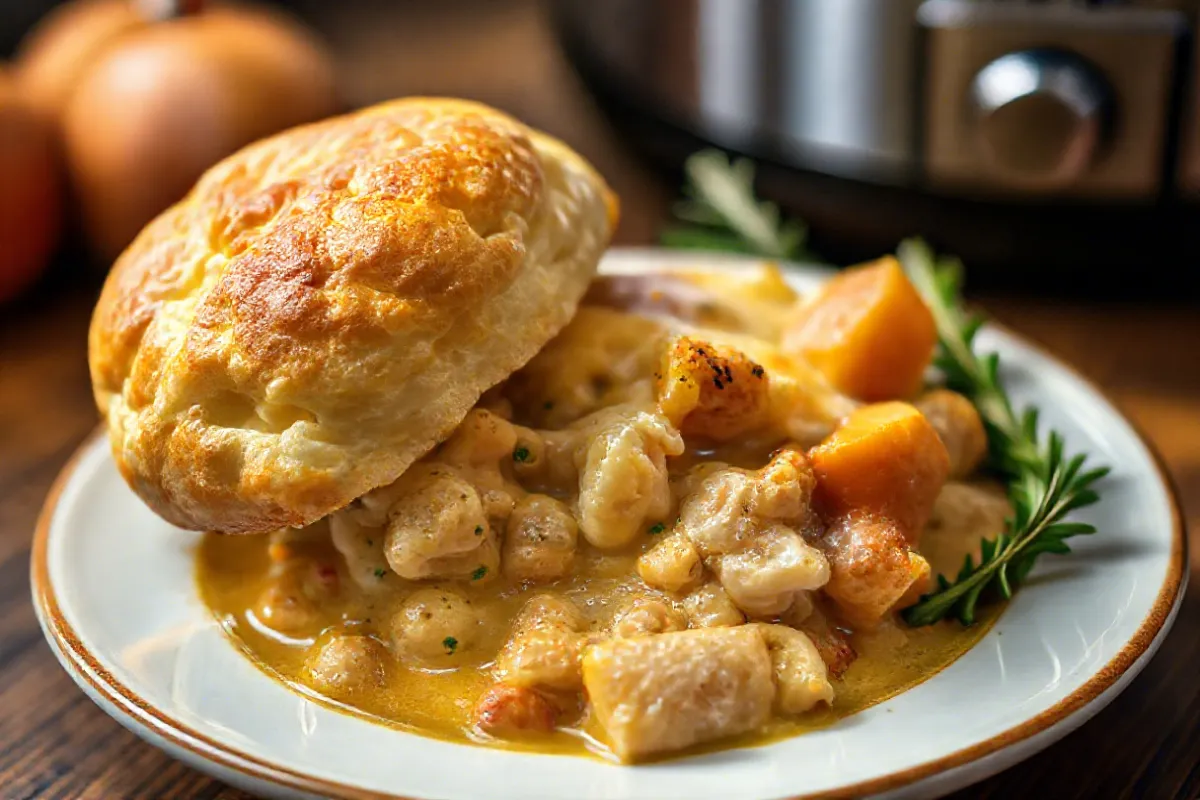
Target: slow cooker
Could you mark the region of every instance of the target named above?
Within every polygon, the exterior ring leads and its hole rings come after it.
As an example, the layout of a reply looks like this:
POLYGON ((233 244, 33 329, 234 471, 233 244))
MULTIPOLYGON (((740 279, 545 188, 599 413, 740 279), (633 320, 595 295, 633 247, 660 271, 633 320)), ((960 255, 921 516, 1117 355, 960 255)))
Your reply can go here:
POLYGON ((1178 292, 1190 286, 1191 263, 1200 255, 1200 87, 1192 41, 1200 7, 1194 2, 975 0, 555 0, 554 20, 568 56, 632 141, 654 158, 676 168, 693 150, 710 145, 753 157, 761 166, 760 191, 808 221, 822 250, 842 259, 864 257, 909 234, 923 234, 969 261, 978 280, 1030 288, 1178 292))

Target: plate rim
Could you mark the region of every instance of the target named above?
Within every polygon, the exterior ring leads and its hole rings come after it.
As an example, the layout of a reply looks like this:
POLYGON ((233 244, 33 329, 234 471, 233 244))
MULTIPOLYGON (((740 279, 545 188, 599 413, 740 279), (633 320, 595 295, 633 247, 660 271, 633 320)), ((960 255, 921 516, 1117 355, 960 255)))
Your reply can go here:
MULTIPOLYGON (((1050 708, 981 742, 907 768, 825 792, 789 796, 786 800, 846 799, 898 790, 934 776, 969 766, 1055 728, 1071 719, 1115 687, 1132 668, 1137 673, 1159 647, 1180 605, 1188 583, 1189 545, 1178 489, 1159 450, 1117 402, 1095 382, 1045 348, 1041 343, 989 318, 988 326, 1036 351, 1110 405, 1150 455, 1158 483, 1166 496, 1171 518, 1171 549, 1167 571, 1150 611, 1120 650, 1082 685, 1050 708)), ((173 720, 107 671, 85 646, 60 609, 49 574, 48 555, 49 534, 63 491, 74 475, 82 459, 106 433, 103 422, 83 439, 56 477, 39 512, 31 548, 30 584, 34 608, 51 647, 73 679, 92 695, 128 717, 133 723, 171 746, 254 781, 265 781, 297 791, 350 800, 422 800, 404 795, 378 792, 300 772, 227 746, 186 725, 173 720)), ((647 255, 663 260, 665 266, 690 254, 696 259, 763 264, 763 259, 741 258, 727 254, 668 251, 644 246, 612 249, 622 260, 647 255)), ((817 267, 809 271, 828 276, 829 271, 817 267)))

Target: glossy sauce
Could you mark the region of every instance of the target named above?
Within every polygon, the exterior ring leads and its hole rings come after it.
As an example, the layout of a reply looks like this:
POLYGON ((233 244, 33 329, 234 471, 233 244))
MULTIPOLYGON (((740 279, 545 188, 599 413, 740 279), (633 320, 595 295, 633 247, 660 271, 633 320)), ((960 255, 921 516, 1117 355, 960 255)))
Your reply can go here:
MULTIPOLYGON (((500 747, 562 753, 611 756, 599 727, 586 713, 585 692, 558 716, 556 731, 493 739, 472 726, 472 706, 497 680, 490 667, 510 633, 512 620, 530 597, 546 590, 575 602, 595 637, 605 637, 615 613, 638 596, 679 604, 643 584, 634 562, 664 535, 663 525, 652 525, 623 551, 599 551, 580 537, 573 567, 567 577, 541 585, 516 584, 500 573, 485 580, 409 581, 379 569, 380 590, 367 592, 354 583, 323 522, 290 537, 285 547, 265 536, 206 535, 198 551, 196 575, 202 597, 233 640, 264 671, 302 693, 329 706, 418 733, 456 741, 483 741, 500 747), (382 685, 354 693, 351 705, 320 695, 308 685, 309 658, 326 637, 347 633, 365 633, 391 649, 393 617, 410 594, 429 587, 450 589, 465 596, 482 622, 474 646, 453 648, 432 667, 394 657, 386 658, 382 685), (304 622, 281 635, 262 620, 263 599, 278 581, 281 570, 315 570, 333 590, 304 608, 304 622)), ((598 405, 622 401, 655 373, 659 360, 644 346, 658 335, 647 323, 601 310, 568 329, 541 357, 508 384, 516 418, 525 424, 557 429, 598 405)), ((951 621, 913 630, 887 617, 875 630, 844 631, 858 657, 834 684, 835 700, 794 718, 775 715, 757 731, 670 753, 665 757, 765 742, 819 728, 885 700, 933 676, 981 640, 1003 607, 996 605, 968 630, 951 621)), ((666 312, 696 321, 714 304, 695 299, 730 297, 726 313, 717 320, 731 329, 774 340, 780 309, 795 299, 780 279, 768 276, 733 293, 710 290, 707 295, 622 278, 596 282, 591 299, 627 311, 666 312)), ((947 504, 926 529, 920 548, 935 572, 956 572, 966 553, 976 551, 981 537, 994 535, 1008 508, 996 486, 959 485, 943 493, 947 504)), ((762 467, 784 438, 744 436, 712 450, 695 446, 668 462, 672 480, 705 461, 752 469, 762 467)), ((546 491, 571 504, 573 498, 550 488, 527 485, 525 491, 546 491)))
MULTIPOLYGON (((262 670, 326 705, 419 733, 457 741, 480 741, 485 738, 471 728, 470 713, 474 701, 495 681, 488 668, 508 633, 508 623, 531 593, 541 590, 560 591, 575 602, 592 625, 600 631, 625 599, 648 592, 633 568, 637 556, 654 543, 651 535, 637 548, 620 554, 602 553, 581 542, 574 572, 568 579, 530 589, 497 580, 483 586, 446 582, 467 596, 490 623, 484 642, 454 662, 458 668, 426 671, 389 663, 384 686, 356 698, 352 707, 317 694, 303 682, 308 647, 333 630, 371 632, 384 642, 388 640, 388 620, 406 596, 421 586, 389 576, 398 586, 384 598, 366 598, 338 565, 341 597, 319 609, 317 621, 300 635, 281 636, 256 619, 254 608, 269 584, 271 567, 267 536, 205 535, 197 557, 197 578, 203 598, 230 636, 262 670)), ((681 754, 761 743, 816 729, 893 697, 935 675, 979 641, 999 614, 1001 606, 989 606, 983 618, 969 630, 949 621, 916 630, 888 621, 873 631, 856 631, 849 637, 859 656, 835 685, 835 702, 794 719, 774 718, 759 732, 688 749, 681 754)), ((485 739, 501 747, 573 754, 607 754, 601 737, 581 712, 573 719, 563 719, 557 732, 518 739, 485 739)), ((985 531, 971 525, 930 530, 926 536, 936 557, 934 570, 952 570, 985 531)), ((291 545, 299 555, 320 564, 339 565, 340 558, 318 528, 310 542, 291 545)))

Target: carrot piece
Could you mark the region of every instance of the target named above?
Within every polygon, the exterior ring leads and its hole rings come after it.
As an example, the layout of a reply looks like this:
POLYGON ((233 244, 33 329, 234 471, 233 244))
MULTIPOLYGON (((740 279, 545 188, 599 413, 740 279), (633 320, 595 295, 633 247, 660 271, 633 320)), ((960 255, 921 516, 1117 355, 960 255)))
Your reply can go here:
POLYGON ((906 276, 895 257, 887 256, 876 261, 847 269, 829 281, 812 303, 802 306, 798 317, 783 334, 783 346, 786 351, 800 354, 816 367, 839 391, 867 402, 910 397, 918 391, 936 346, 936 328, 932 314, 906 276))
POLYGON ((819 508, 829 518, 855 513, 865 513, 893 521, 911 545, 916 542, 932 511, 934 503, 949 474, 949 457, 945 446, 928 420, 913 406, 905 402, 893 401, 865 406, 850 414, 837 430, 808 454, 817 480, 815 496, 819 508))

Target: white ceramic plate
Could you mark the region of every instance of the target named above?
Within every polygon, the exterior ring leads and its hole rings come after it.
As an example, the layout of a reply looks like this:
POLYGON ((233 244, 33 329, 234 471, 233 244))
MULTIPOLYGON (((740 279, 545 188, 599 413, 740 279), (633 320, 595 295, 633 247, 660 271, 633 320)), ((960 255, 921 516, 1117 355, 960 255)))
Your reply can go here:
MULTIPOLYGON (((1102 485, 1103 501, 1080 516, 1100 528, 1098 535, 1073 540, 1073 556, 1047 557, 986 637, 960 660, 922 685, 823 730, 781 742, 638 767, 623 767, 588 758, 508 752, 423 738, 331 710, 293 693, 258 670, 229 642, 203 606, 193 583, 194 534, 174 529, 143 506, 120 479, 102 436, 90 439, 65 469, 46 503, 34 547, 32 577, 35 605, 47 638, 65 668, 88 695, 124 726, 191 765, 250 791, 278 797, 536 798, 609 798, 613 799, 843 797, 879 794, 890 797, 935 796, 984 778, 1049 745, 1086 721, 1121 691, 1152 655, 1170 626, 1186 581, 1185 537, 1175 500, 1154 454, 1120 414, 1087 382, 1025 342, 992 327, 981 334, 980 343, 1003 354, 1006 383, 1018 404, 1037 403, 1045 423, 1065 432, 1070 451, 1085 451, 1114 470, 1102 485)), ((707 265, 736 268, 746 260, 647 250, 617 250, 605 260, 610 272, 707 265)), ((797 268, 793 274, 798 289, 820 282, 822 272, 797 268)))

